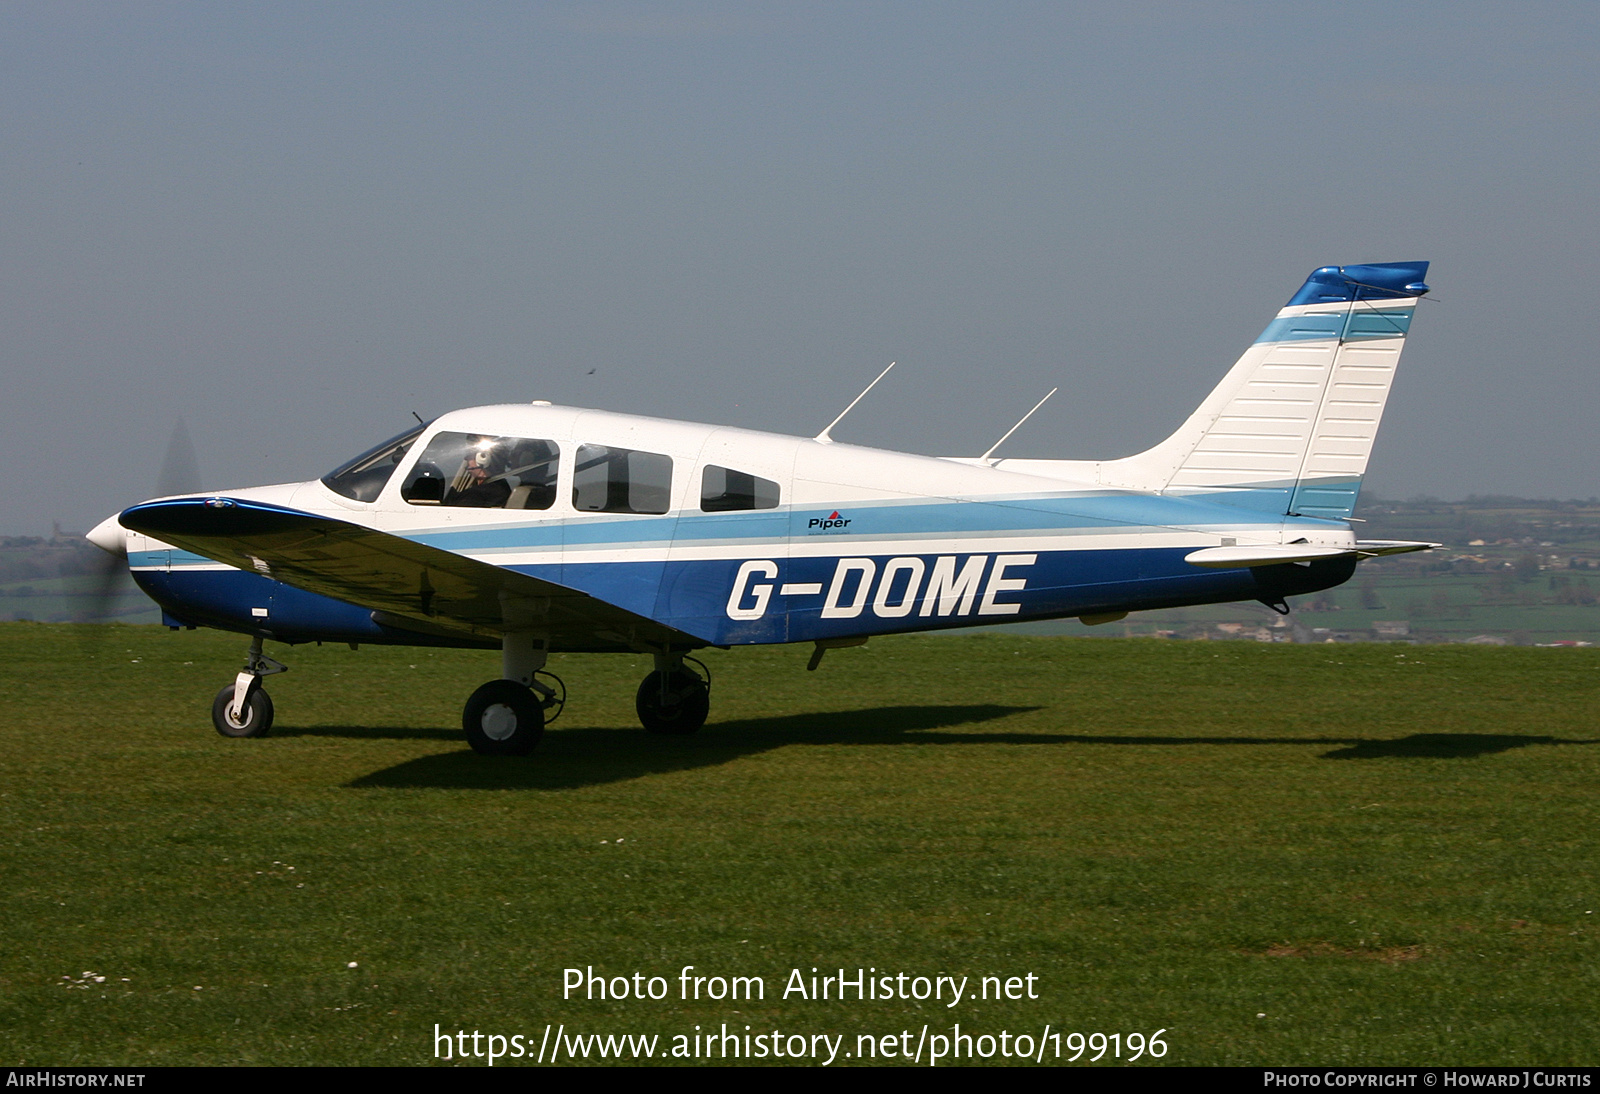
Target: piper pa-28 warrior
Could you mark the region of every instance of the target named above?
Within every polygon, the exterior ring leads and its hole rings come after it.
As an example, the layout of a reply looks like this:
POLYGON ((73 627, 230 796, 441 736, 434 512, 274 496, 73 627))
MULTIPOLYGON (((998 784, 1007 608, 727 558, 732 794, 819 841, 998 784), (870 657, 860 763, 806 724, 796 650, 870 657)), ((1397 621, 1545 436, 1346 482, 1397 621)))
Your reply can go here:
POLYGON ((136 581, 161 607, 168 627, 209 626, 252 636, 246 665, 213 701, 214 726, 227 737, 264 736, 274 715, 261 678, 285 667, 264 654, 263 640, 500 648, 503 671, 466 700, 463 727, 475 751, 499 755, 527 754, 565 703, 565 687, 544 668, 552 652, 647 652, 655 663, 637 691, 637 715, 649 732, 693 733, 709 715, 710 677, 694 650, 752 644, 813 643, 812 669, 827 649, 863 644, 872 635, 1073 616, 1093 625, 1147 609, 1254 599, 1287 612, 1286 598, 1343 584, 1362 558, 1429 548, 1436 544, 1358 540, 1349 522, 1414 309, 1425 292, 1427 263, 1418 262, 1318 268, 1186 422, 1167 439, 1139 455, 1102 461, 928 457, 805 438, 531 402, 456 410, 380 444, 318 480, 147 501, 102 522, 89 539, 127 560, 136 581))

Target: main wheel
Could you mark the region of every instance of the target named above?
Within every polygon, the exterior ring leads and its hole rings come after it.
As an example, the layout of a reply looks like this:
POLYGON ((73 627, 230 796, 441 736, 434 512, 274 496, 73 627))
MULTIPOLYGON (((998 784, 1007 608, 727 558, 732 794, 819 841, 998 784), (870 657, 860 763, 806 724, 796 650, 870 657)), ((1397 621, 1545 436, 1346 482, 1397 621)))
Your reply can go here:
POLYGON ((650 733, 681 735, 693 733, 703 725, 709 713, 709 688, 706 681, 690 670, 680 667, 671 671, 663 687, 663 673, 659 670, 651 672, 641 684, 636 697, 636 708, 641 724, 650 733))
POLYGON ((526 755, 536 746, 544 731, 544 712, 538 699, 529 688, 514 681, 501 679, 484 684, 470 696, 463 710, 463 727, 472 750, 485 755, 526 755))
POLYGON ((220 690, 213 702, 212 717, 214 726, 221 735, 232 738, 251 738, 266 736, 274 720, 274 706, 269 696, 262 687, 255 687, 244 705, 240 719, 236 720, 231 711, 235 690, 235 684, 229 684, 220 690))

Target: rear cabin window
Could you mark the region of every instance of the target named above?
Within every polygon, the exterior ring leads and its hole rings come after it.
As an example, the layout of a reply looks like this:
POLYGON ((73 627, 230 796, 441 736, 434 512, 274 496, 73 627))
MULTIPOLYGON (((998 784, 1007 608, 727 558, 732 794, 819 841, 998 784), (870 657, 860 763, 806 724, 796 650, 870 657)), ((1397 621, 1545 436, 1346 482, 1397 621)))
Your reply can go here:
POLYGON ((585 444, 578 446, 573 481, 573 505, 578 511, 649 514, 667 513, 670 504, 672 464, 671 457, 660 454, 607 446, 585 444))
POLYGON ((540 510, 549 509, 555 501, 559 456, 558 446, 547 440, 447 432, 435 435, 413 467, 401 489, 402 498, 414 505, 540 510))
POLYGON ((776 482, 747 473, 714 465, 707 465, 703 468, 700 509, 705 512, 720 512, 777 508, 779 502, 779 486, 776 482))

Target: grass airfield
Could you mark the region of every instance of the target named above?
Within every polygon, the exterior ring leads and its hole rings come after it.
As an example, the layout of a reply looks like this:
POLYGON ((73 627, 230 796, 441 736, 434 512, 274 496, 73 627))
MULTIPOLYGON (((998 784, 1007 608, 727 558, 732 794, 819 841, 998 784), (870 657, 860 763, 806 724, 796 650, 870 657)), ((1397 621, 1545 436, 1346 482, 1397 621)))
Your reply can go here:
POLYGON ((631 704, 646 658, 556 657, 570 705, 530 758, 477 758, 459 735, 460 702, 499 668, 495 653, 268 646, 294 670, 268 681, 278 718, 271 738, 225 741, 209 727, 209 701, 241 662, 244 640, 206 631, 0 623, 0 1062, 31 1065, 433 1064, 434 1026, 539 1039, 547 1022, 590 1033, 676 1035, 720 1028, 842 1035, 962 1031, 1164 1033, 1166 1064, 1595 1064, 1600 1005, 1599 650, 1178 642, 980 636, 879 639, 803 671, 809 647, 712 651, 713 722, 690 739, 653 738, 636 727, 631 704), (784 1001, 791 968, 933 975, 1038 976, 1036 1001, 784 1001), (606 976, 665 976, 673 990, 665 1001, 561 999, 562 969, 591 966, 606 976), (678 1000, 681 966, 705 975, 764 977, 765 1001, 678 1000))

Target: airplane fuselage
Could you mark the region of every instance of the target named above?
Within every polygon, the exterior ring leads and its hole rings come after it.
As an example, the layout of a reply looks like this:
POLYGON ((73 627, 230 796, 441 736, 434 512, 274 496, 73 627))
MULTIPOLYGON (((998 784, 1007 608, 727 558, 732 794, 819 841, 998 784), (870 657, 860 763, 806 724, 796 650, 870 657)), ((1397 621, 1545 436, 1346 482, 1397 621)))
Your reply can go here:
MULTIPOLYGON (((545 405, 500 405, 452 412, 416 432, 393 464, 323 480, 223 492, 217 496, 335 518, 575 589, 715 646, 797 642, 1255 599, 1273 601, 1338 585, 1354 572, 1354 557, 1231 569, 1204 569, 1184 561, 1194 550, 1239 544, 1353 544, 1348 524, 1246 507, 1237 491, 1228 500, 1112 489, 985 463, 914 455, 744 430, 545 405), (521 490, 472 486, 441 453, 458 437, 488 439, 539 464, 521 490)), ((292 642, 331 641, 498 646, 499 637, 427 632, 364 607, 235 568, 128 531, 127 555, 136 581, 163 607, 169 625, 205 625, 292 642)), ((622 635, 594 634, 553 643, 552 649, 625 649, 622 635)))

